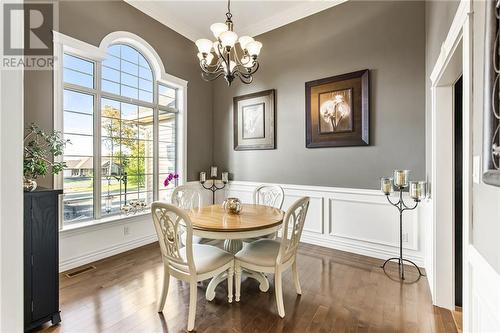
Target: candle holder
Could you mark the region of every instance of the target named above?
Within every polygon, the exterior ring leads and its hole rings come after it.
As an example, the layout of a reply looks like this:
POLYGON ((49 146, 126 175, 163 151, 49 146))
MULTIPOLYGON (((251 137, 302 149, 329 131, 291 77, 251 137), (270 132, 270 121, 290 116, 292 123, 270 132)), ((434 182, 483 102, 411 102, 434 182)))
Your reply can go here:
POLYGON ((208 180, 211 181, 210 185, 205 185, 207 182, 206 177, 206 173, 204 172, 200 172, 200 182, 202 186, 204 189, 212 191, 212 203, 215 204, 215 193, 216 191, 224 189, 228 181, 228 173, 226 172, 222 172, 221 178, 222 186, 218 186, 217 183, 217 167, 211 167, 211 178, 208 180))
POLYGON ((426 195, 426 182, 421 181, 417 182, 409 182, 409 170, 394 170, 394 178, 381 178, 381 191, 385 194, 387 199, 390 204, 398 209, 399 213, 399 232, 400 236, 399 249, 399 257, 390 258, 385 261, 381 267, 385 271, 385 267, 387 263, 393 260, 397 260, 399 269, 399 276, 401 280, 405 280, 404 262, 410 263, 412 265, 417 269, 419 276, 418 278, 425 276, 417 265, 410 260, 403 258, 403 252, 402 241, 403 236, 402 232, 403 212, 416 209, 419 203, 426 195), (415 202, 413 206, 410 206, 405 203, 403 199, 403 190, 409 186, 409 192, 411 197, 415 202), (399 199, 397 202, 393 202, 390 198, 390 194, 393 192, 394 188, 399 192, 399 199))

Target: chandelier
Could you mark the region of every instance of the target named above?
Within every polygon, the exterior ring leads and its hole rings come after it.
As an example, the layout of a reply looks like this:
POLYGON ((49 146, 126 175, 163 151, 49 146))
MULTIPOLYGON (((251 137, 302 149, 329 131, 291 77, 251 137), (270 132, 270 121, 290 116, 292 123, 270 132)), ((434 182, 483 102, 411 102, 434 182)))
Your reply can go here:
POLYGON ((210 28, 216 40, 213 42, 208 39, 200 39, 195 42, 199 52, 198 55, 202 72, 202 78, 206 81, 212 81, 223 75, 229 87, 236 76, 239 77, 242 82, 249 85, 253 79, 253 74, 259 69, 259 64, 257 60, 262 44, 249 36, 245 36, 239 37, 233 30, 232 15, 230 11, 230 0, 228 0, 228 3, 225 23, 213 23, 210 28))

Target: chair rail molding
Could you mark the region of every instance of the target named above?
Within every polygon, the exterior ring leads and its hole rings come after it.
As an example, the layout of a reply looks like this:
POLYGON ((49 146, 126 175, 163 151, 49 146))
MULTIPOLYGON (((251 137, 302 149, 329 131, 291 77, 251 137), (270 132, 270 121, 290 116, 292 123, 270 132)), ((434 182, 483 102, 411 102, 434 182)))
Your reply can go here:
MULTIPOLYGON (((377 190, 282 184, 275 184, 282 186, 285 192, 284 211, 298 198, 308 195, 311 199, 308 214, 302 236, 302 242, 345 251, 382 259, 386 259, 398 255, 399 245, 398 216, 392 206, 388 204, 384 194, 377 190)), ((403 224, 403 249, 405 256, 414 261, 421 267, 425 266, 423 231, 425 227, 418 210, 405 213, 403 224)), ((237 181, 230 181, 224 193, 219 195, 217 202, 223 201, 223 195, 240 198, 244 203, 251 203, 253 190, 263 183, 237 181)))

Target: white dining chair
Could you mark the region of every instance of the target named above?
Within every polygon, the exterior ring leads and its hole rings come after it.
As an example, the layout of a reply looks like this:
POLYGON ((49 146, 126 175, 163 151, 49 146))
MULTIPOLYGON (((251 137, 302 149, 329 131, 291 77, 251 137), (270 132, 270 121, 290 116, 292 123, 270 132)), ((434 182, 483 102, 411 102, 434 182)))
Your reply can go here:
MULTIPOLYGON (((253 203, 263 205, 270 206, 278 209, 282 209, 283 204, 285 195, 282 187, 277 185, 259 185, 253 192, 253 203)), ((259 239, 266 238, 275 238, 275 233, 266 235, 260 237, 244 239, 243 242, 246 243, 250 243, 259 239)))
POLYGON ((299 199, 289 208, 284 217, 282 231, 282 236, 281 240, 266 239, 260 239, 244 246, 239 252, 235 254, 235 276, 236 290, 235 299, 238 303, 240 299, 241 279, 241 273, 243 269, 266 273, 274 273, 276 301, 279 315, 282 319, 285 315, 283 299, 282 284, 282 273, 291 266, 293 274, 294 282, 297 294, 301 295, 301 290, 296 260, 297 256, 297 251, 304 225, 309 205, 310 197, 304 197, 299 199))
MULTIPOLYGON (((180 185, 175 188, 172 193, 171 198, 171 203, 177 207, 186 210, 191 210, 196 209, 201 207, 201 194, 200 190, 192 186, 180 185)), ((193 236, 193 243, 202 244, 210 242, 211 240, 207 238, 197 237, 199 236, 193 236)), ((184 240, 185 236, 183 238, 183 244, 185 244, 184 240)))
POLYGON ((154 202, 151 207, 154 225, 159 241, 164 267, 164 275, 162 291, 158 305, 158 311, 162 313, 168 292, 170 276, 188 282, 190 286, 190 299, 187 330, 191 331, 194 327, 196 313, 197 293, 197 282, 212 278, 227 271, 228 279, 228 303, 232 302, 233 294, 234 256, 230 253, 211 245, 199 244, 192 244, 193 232, 192 223, 186 212, 176 206, 161 202, 154 202), (184 232, 186 236, 186 245, 182 246, 181 237, 184 232))

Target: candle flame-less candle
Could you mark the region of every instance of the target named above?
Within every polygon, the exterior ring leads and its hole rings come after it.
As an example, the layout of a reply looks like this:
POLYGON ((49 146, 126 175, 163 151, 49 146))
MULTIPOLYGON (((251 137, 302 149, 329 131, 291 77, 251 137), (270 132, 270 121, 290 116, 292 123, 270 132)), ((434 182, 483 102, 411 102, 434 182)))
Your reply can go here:
POLYGON ((426 194, 426 182, 424 181, 411 181, 409 185, 409 191, 410 197, 414 199, 415 200, 419 201, 424 198, 425 198, 426 194))
POLYGON ((227 183, 228 181, 228 172, 222 172, 222 181, 223 183, 227 183))
POLYGON ((204 172, 200 172, 200 182, 203 183, 206 181, 206 173, 204 172))
POLYGON ((381 190, 385 195, 389 195, 393 190, 393 183, 392 178, 388 178, 384 177, 385 178, 381 178, 381 190))
POLYGON ((211 173, 211 178, 217 178, 217 168, 216 166, 212 166, 210 169, 211 173))
POLYGON ((399 187, 403 188, 408 186, 409 174, 410 171, 408 170, 395 170, 394 173, 394 184, 398 187, 399 187))

